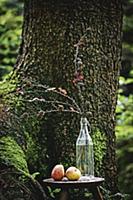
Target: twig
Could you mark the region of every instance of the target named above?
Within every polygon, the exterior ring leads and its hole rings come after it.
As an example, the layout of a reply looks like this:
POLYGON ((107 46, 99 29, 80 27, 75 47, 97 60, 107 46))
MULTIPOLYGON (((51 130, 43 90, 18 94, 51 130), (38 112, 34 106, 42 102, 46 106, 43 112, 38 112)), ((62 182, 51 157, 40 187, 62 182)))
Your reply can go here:
POLYGON ((46 111, 41 110, 39 111, 43 114, 41 115, 45 115, 47 113, 52 113, 61 112, 70 113, 74 113, 81 114, 81 113, 75 110, 71 110, 60 108, 59 109, 53 110, 44 110, 46 111))

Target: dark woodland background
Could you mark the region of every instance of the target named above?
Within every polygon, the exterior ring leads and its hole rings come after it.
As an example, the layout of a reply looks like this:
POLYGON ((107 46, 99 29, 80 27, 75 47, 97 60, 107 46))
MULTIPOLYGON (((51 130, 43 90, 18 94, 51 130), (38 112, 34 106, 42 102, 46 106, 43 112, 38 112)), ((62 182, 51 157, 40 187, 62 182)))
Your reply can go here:
MULTIPOLYGON (((119 176, 119 187, 122 194, 124 194, 124 198, 127 199, 132 200, 133 194, 133 144, 133 84, 133 1, 131 0, 125 1, 123 3, 123 10, 124 14, 123 19, 123 31, 122 62, 122 66, 120 75, 119 86, 119 90, 117 108, 116 113, 117 111, 117 124, 116 128, 117 146, 117 160, 119 176)), ((0 3, 0 79, 1 83, 0 88, 2 83, 9 75, 15 64, 18 52, 18 48, 21 42, 21 35, 23 15, 23 1, 17 0, 1 0, 0 3)))

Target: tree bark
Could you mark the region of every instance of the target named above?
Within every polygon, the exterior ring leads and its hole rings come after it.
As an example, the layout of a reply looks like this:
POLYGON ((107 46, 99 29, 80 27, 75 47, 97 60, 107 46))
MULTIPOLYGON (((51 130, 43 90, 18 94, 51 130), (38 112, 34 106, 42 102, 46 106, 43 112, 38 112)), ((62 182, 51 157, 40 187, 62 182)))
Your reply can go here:
MULTIPOLYGON (((88 117, 92 130, 92 136, 94 141, 95 157, 95 171, 96 175, 105 177, 106 183, 106 187, 113 192, 117 192, 117 173, 115 155, 115 112, 117 97, 118 82, 121 59, 121 37, 122 15, 121 0, 93 1, 81 0, 67 1, 25 0, 24 16, 24 20, 22 36, 22 41, 15 69, 16 75, 20 79, 22 85, 26 79, 41 84, 48 85, 52 87, 62 88, 66 89, 69 95, 74 98, 79 105, 82 107, 77 90, 72 83, 75 71, 74 66, 75 45, 86 32, 84 45, 79 50, 79 55, 82 59, 84 64, 83 70, 85 86, 83 93, 85 101, 84 109, 89 112, 88 117)), ((48 116, 41 125, 41 129, 37 136, 41 147, 40 154, 41 160, 38 165, 41 169, 41 164, 44 160, 50 171, 54 164, 60 162, 64 163, 66 167, 71 164, 75 164, 75 145, 79 130, 79 117, 71 114, 54 114, 48 116), (45 145, 47 146, 46 155, 42 151, 45 145)))

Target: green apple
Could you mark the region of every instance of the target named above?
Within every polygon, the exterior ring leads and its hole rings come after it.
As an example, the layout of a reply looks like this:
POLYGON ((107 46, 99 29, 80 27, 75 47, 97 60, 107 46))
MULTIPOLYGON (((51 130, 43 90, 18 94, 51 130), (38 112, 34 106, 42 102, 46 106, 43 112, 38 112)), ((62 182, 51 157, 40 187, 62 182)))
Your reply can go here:
POLYGON ((66 171, 66 176, 68 179, 69 180, 77 180, 81 177, 81 173, 79 169, 73 166, 69 167, 66 171))

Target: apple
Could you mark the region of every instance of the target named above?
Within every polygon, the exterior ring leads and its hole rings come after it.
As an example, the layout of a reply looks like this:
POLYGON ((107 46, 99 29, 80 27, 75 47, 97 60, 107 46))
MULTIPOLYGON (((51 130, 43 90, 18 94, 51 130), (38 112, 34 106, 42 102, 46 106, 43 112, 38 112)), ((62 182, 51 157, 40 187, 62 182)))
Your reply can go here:
POLYGON ((81 177, 81 173, 79 169, 73 166, 69 167, 66 171, 66 176, 68 179, 69 180, 77 180, 81 177))
POLYGON ((60 164, 58 164, 52 169, 51 176, 54 180, 62 180, 62 179, 64 176, 64 166, 60 164))

